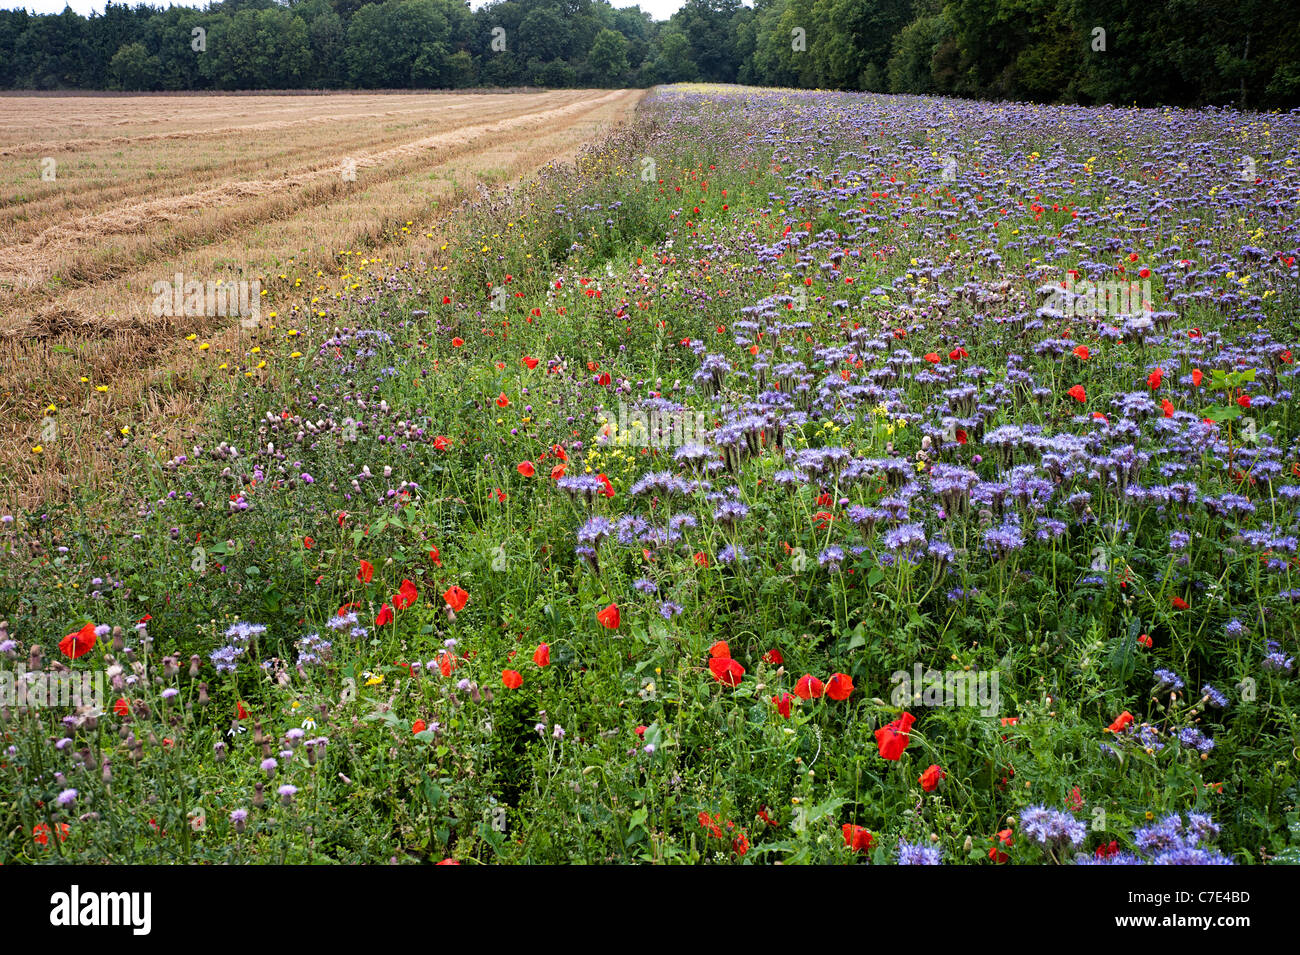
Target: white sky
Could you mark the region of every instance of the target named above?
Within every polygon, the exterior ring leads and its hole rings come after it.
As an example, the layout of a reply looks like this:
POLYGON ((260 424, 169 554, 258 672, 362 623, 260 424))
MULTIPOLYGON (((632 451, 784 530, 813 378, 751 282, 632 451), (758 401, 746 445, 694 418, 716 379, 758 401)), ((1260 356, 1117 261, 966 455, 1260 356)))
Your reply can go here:
MULTIPOLYGON (((0 9, 26 9, 32 13, 59 13, 67 6, 71 6, 74 11, 84 16, 88 15, 93 11, 102 13, 106 0, 0 0, 0 9)), ((637 5, 644 11, 649 11, 656 20, 665 20, 682 5, 683 0, 609 0, 615 8, 637 5)), ((194 7, 203 7, 207 5, 206 0, 195 0, 191 3, 177 4, 194 7)), ((476 9, 484 4, 487 0, 471 0, 471 6, 476 9)), ((172 6, 171 2, 164 4, 155 0, 153 6, 172 6)), ((128 0, 127 5, 134 5, 133 0, 128 0)))

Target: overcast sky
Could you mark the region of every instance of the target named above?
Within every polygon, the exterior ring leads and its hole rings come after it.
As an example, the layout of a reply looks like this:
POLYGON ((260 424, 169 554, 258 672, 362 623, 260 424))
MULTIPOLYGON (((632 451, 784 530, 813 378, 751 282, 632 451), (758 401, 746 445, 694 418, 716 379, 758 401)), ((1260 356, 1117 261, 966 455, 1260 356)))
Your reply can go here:
MULTIPOLYGON (((0 9, 19 9, 24 8, 33 13, 59 13, 67 6, 84 16, 93 11, 102 13, 106 0, 0 0, 0 9)), ((644 11, 649 11, 657 21, 666 19, 682 5, 684 0, 610 0, 615 8, 637 5, 644 11)), ((157 7, 177 5, 196 7, 205 7, 208 0, 195 0, 191 3, 175 4, 154 0, 152 5, 157 7)), ((471 0, 471 6, 476 9, 484 4, 487 0, 471 0)))

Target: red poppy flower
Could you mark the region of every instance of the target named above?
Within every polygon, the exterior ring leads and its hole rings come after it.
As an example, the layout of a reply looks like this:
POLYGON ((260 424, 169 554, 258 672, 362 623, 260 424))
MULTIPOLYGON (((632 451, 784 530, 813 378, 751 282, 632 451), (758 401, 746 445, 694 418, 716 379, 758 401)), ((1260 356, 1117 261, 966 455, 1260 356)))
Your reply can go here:
POLYGON ((905 712, 898 719, 877 730, 875 736, 881 756, 888 760, 898 760, 909 743, 910 738, 909 733, 915 719, 912 715, 905 712))
POLYGON ((538 359, 528 356, 523 356, 522 362, 529 370, 533 370, 539 362, 538 359))
POLYGON ((1171 604, 1175 609, 1184 610, 1189 608, 1189 604, 1183 598, 1176 596, 1171 596, 1171 604))
POLYGON ((728 657, 720 657, 716 656, 709 659, 709 668, 716 680, 726 685, 734 687, 740 683, 746 671, 740 663, 728 657))
POLYGON ((711 657, 730 658, 731 655, 729 645, 724 641, 717 641, 711 646, 709 651, 711 657))
POLYGON ((387 625, 393 621, 394 615, 392 607, 386 602, 382 607, 379 613, 375 619, 375 626, 380 627, 387 625))
POLYGON ((451 343, 454 347, 458 348, 464 345, 464 340, 459 337, 454 337, 451 343))
POLYGON ((565 475, 566 471, 566 466, 563 464, 556 464, 551 470, 550 477, 553 481, 557 481, 565 475))
POLYGON ((1157 390, 1160 386, 1162 382, 1163 372, 1162 368, 1157 367, 1148 377, 1147 382, 1149 387, 1153 390, 1157 390))
POLYGON ((958 347, 950 352, 948 358, 953 361, 958 361, 969 356, 967 351, 963 347, 958 347))
POLYGON ((806 674, 799 679, 796 685, 795 691, 796 695, 805 700, 816 698, 820 698, 823 694, 824 688, 823 682, 810 674, 806 674))
POLYGON ((596 616, 600 624, 608 629, 614 630, 618 629, 620 622, 620 618, 619 609, 615 603, 611 603, 605 608, 597 613, 596 616))
POLYGON ((417 719, 412 725, 412 735, 417 734, 426 730, 427 726, 426 722, 422 719, 417 719))
POLYGON ((597 479, 601 481, 604 486, 604 489, 601 493, 608 498, 615 496, 615 492, 611 482, 605 474, 601 473, 597 475, 597 479))
MULTIPOLYGON (((48 845, 49 837, 52 831, 47 823, 41 823, 34 827, 33 832, 35 842, 42 846, 48 845)), ((61 842, 65 841, 70 831, 69 825, 65 823, 58 823, 59 841, 61 842)))
POLYGON ((505 687, 509 689, 516 689, 520 687, 523 681, 520 673, 514 670, 507 669, 502 671, 502 681, 505 687))
POLYGON ((693 554, 693 560, 696 565, 702 567, 709 567, 709 558, 702 550, 693 554))
POLYGON ((1167 399, 1162 399, 1161 404, 1164 418, 1172 418, 1175 410, 1174 404, 1167 399))
POLYGON ((96 644, 95 626, 94 622, 88 622, 79 630, 65 636, 59 643, 60 650, 67 656, 73 659, 79 658, 92 650, 96 644))
POLYGON ((404 579, 399 589, 399 593, 393 597, 391 601, 395 609, 404 609, 414 604, 418 597, 418 591, 415 585, 408 579, 404 579))
POLYGON ((523 461, 517 465, 517 470, 523 477, 530 478, 535 475, 536 471, 535 467, 531 461, 523 461))
POLYGON ((1243 394, 1237 398, 1236 402, 1242 409, 1249 409, 1251 406, 1251 398, 1249 394, 1243 394))
POLYGON ((783 665, 784 659, 779 649, 773 648, 768 651, 764 654, 762 659, 766 662, 772 665, 779 666, 783 665))
POLYGON ((1141 645, 1147 648, 1151 648, 1153 645, 1153 639, 1147 634, 1141 634, 1139 637, 1137 642, 1141 645))
POLYGON ((550 649, 548 644, 543 643, 538 646, 533 655, 533 662, 540 667, 544 667, 550 665, 550 649))
POLYGON ((1192 379, 1194 387, 1200 387, 1203 379, 1203 372, 1199 369, 1194 369, 1192 373, 1192 379))
POLYGON ((715 818, 710 817, 708 813, 702 811, 696 816, 700 826, 716 838, 723 838, 723 833, 720 824, 720 817, 715 818))
POLYGON ((924 791, 929 792, 933 792, 937 787, 940 781, 946 777, 946 773, 936 764, 932 764, 919 777, 918 781, 924 791))
POLYGON ((1084 345, 1080 345, 1074 348, 1072 353, 1078 358, 1085 361, 1090 358, 1090 352, 1088 347, 1084 345))
POLYGON ((867 852, 874 846, 874 837, 866 828, 853 824, 845 823, 842 827, 842 831, 845 847, 855 852, 867 852))
POLYGON ((114 703, 113 710, 114 714, 120 716, 126 716, 130 714, 130 703, 124 698, 120 698, 114 703))
POLYGON ((1081 403, 1085 403, 1087 399, 1085 388, 1082 385, 1076 384, 1069 389, 1066 394, 1081 403))
POLYGON ((373 577, 374 568, 372 564, 368 561, 364 559, 360 561, 360 566, 357 575, 358 580, 364 583, 370 583, 373 577))
POLYGON ((933 364, 937 364, 941 362, 941 356, 936 353, 932 352, 924 355, 924 360, 933 364))
POLYGON ((791 708, 793 697, 788 693, 782 693, 779 697, 775 696, 771 697, 771 701, 776 707, 781 716, 786 719, 790 719, 791 715, 791 708))
POLYGON ((445 450, 450 446, 450 439, 444 436, 437 436, 434 440, 433 445, 435 449, 440 451, 445 450))
POLYGON ((507 396, 502 391, 496 400, 496 403, 499 408, 505 408, 509 406, 510 402, 507 396))
POLYGON ((1121 732, 1129 726, 1133 722, 1134 718, 1130 712, 1126 710, 1120 714, 1112 724, 1107 728, 1112 732, 1121 732))
POLYGON ((440 557, 440 551, 438 547, 434 546, 429 551, 429 558, 436 566, 441 567, 442 563, 440 557))
POLYGON ((998 832, 995 838, 997 843, 989 850, 989 858, 996 863, 1001 864, 1006 862, 1010 859, 1007 854, 1000 851, 999 845, 1010 847, 1014 846, 1014 841, 1012 829, 1005 829, 998 832))
POLYGON ((748 851, 750 844, 746 833, 742 831, 735 836, 732 842, 732 851, 739 856, 744 856, 748 851))
POLYGON ((826 683, 826 695, 835 701, 842 701, 848 699, 854 689, 852 677, 844 673, 834 673, 826 683))
POLYGON ((455 612, 459 613, 465 606, 469 598, 469 594, 457 585, 452 585, 442 596, 447 605, 455 612))
POLYGON ((444 650, 439 658, 439 668, 440 672, 443 677, 449 677, 454 670, 458 668, 460 664, 453 655, 444 650))
POLYGON ((242 701, 237 701, 236 706, 236 719, 241 720, 248 718, 248 713, 242 701))

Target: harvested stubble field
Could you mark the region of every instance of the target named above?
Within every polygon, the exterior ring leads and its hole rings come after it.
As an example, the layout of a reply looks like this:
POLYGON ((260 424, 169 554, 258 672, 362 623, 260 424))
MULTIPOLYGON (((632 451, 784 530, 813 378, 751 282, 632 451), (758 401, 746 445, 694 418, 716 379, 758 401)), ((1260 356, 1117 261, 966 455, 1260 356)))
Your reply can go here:
POLYGON ((0 474, 0 501, 17 505, 60 498, 77 482, 104 478, 92 466, 99 448, 125 426, 174 437, 197 410, 196 354, 176 347, 188 334, 211 338, 213 348, 229 348, 243 331, 232 317, 154 315, 152 285, 178 274, 202 282, 261 282, 263 312, 275 322, 276 309, 311 308, 338 286, 346 262, 385 263, 388 244, 400 241, 405 259, 434 261, 440 252, 440 229, 465 197, 572 156, 579 146, 629 116, 642 94, 638 91, 564 91, 528 93, 0 97, 0 474), (64 439, 48 449, 40 443, 44 408, 59 407, 64 439), (317 274, 321 284, 311 289, 274 281, 288 272, 317 274))

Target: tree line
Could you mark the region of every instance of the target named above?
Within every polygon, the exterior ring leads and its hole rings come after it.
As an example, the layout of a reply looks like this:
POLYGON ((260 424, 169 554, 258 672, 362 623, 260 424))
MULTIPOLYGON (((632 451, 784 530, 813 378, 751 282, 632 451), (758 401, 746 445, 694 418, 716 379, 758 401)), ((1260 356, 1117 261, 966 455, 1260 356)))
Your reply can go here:
POLYGON ((0 12, 0 89, 206 90, 458 88, 483 87, 622 87, 694 80, 767 86, 947 95, 1046 102, 1288 107, 1300 104, 1300 21, 1284 0, 760 0, 689 0, 665 22, 634 6, 616 9, 604 0, 497 0, 473 11, 465 0, 222 0, 203 9, 109 3, 102 14, 0 12))

